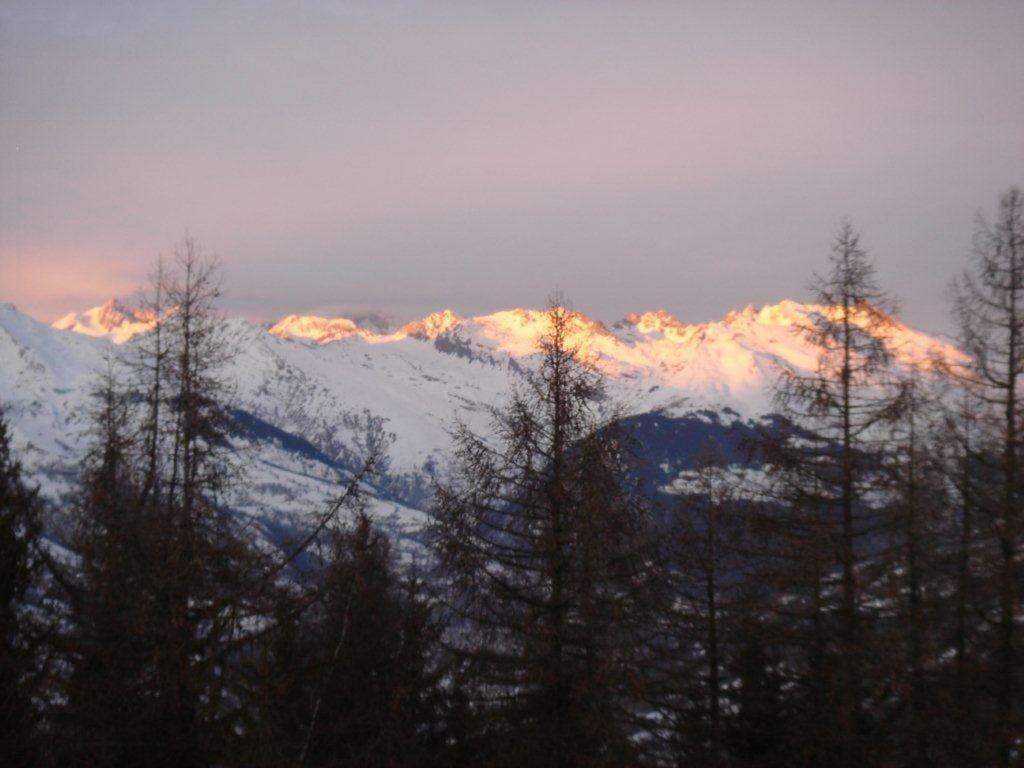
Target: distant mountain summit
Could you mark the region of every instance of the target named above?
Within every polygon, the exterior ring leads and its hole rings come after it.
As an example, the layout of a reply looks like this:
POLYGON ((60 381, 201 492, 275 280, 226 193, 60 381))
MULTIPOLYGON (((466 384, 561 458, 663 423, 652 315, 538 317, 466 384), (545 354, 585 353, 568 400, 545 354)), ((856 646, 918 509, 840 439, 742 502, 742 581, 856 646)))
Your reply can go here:
POLYGON ((129 308, 117 299, 112 297, 100 305, 79 313, 70 313, 54 322, 52 327, 62 330, 69 330, 91 336, 106 337, 117 343, 122 343, 139 333, 150 329, 154 323, 152 315, 143 310, 129 308))
POLYGON ((269 327, 269 332, 278 337, 288 339, 306 339, 319 343, 325 343, 345 338, 354 335, 368 335, 372 333, 361 328, 352 320, 345 318, 327 318, 316 316, 302 316, 291 314, 269 327))
POLYGON ((432 313, 421 319, 407 323, 400 328, 399 332, 406 335, 431 340, 457 326, 463 319, 451 309, 446 309, 439 312, 432 313))

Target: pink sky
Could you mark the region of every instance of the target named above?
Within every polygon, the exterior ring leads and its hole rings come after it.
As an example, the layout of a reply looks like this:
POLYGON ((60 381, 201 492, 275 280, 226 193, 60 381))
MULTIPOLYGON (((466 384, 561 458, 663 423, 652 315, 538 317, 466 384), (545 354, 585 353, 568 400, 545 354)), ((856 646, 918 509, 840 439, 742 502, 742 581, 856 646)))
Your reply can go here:
POLYGON ((734 306, 803 297, 807 277, 822 263, 835 223, 850 215, 878 259, 882 279, 903 300, 908 321, 945 329, 944 289, 969 248, 974 216, 1024 176, 1024 6, 1017 2, 922 2, 653 3, 175 3, 107 4, 9 2, 0 9, 0 297, 46 320, 132 290, 187 229, 225 261, 227 310, 264 321, 292 312, 384 311, 402 320, 447 306, 467 314, 541 303, 554 286, 562 287, 582 310, 611 321, 631 310, 664 307, 687 321, 720 316, 734 306))

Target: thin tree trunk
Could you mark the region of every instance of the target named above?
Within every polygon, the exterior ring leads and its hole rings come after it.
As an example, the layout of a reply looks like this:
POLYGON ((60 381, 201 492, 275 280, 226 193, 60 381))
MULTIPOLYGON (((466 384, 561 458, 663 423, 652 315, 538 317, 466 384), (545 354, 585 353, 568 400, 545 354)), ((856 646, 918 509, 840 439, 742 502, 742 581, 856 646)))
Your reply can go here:
POLYGON ((706 593, 708 604, 708 633, 709 697, 711 728, 711 746, 713 754, 712 760, 715 765, 719 764, 721 751, 720 736, 720 660, 718 632, 718 616, 716 576, 714 531, 709 529, 710 561, 706 586, 706 593))

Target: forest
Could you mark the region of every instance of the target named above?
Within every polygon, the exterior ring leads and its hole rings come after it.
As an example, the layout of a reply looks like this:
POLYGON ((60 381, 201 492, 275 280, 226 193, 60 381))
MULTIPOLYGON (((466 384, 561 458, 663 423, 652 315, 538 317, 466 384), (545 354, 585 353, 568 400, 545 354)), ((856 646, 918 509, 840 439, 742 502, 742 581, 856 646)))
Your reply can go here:
POLYGON ((823 310, 798 330, 820 351, 812 374, 782 373, 775 385, 776 420, 745 446, 749 466, 740 466, 709 441, 679 494, 653 497, 641 484, 635 443, 591 358, 568 337, 572 310, 557 296, 531 366, 519 372, 507 402, 495 403, 489 432, 458 428, 449 464, 434 476, 427 521, 412 554, 404 553, 366 509, 367 484, 387 461, 387 441, 367 441, 357 470, 283 547, 267 547, 223 499, 246 478, 246 452, 234 450, 230 389, 219 373, 228 352, 220 322, 218 265, 192 242, 156 269, 146 300, 155 324, 128 359, 113 360, 96 381, 89 422, 91 447, 73 493, 55 510, 24 475, 0 411, 0 764, 11 766, 417 766, 781 768, 785 766, 1008 767, 1024 763, 1024 193, 1012 187, 974 233, 973 246, 949 294, 963 362, 935 361, 921 370, 898 365, 882 337, 895 308, 854 225, 841 225, 810 289, 823 310))

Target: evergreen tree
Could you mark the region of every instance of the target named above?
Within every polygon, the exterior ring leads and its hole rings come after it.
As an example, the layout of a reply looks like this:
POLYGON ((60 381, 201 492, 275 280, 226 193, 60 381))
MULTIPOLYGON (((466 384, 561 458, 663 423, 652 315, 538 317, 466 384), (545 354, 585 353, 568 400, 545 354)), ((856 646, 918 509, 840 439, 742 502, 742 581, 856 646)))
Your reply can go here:
POLYGON ((38 629, 33 624, 30 613, 33 594, 37 589, 41 559, 39 553, 41 526, 41 510, 36 489, 28 488, 21 477, 21 466, 12 454, 7 421, 0 410, 0 763, 7 765, 31 765, 40 753, 36 741, 38 719, 33 700, 39 680, 42 676, 38 629))
POLYGON ((154 744, 160 744, 162 727, 157 706, 146 684, 153 678, 152 650, 160 640, 152 634, 156 619, 152 596, 156 548, 155 529, 140 503, 130 420, 130 397, 119 387, 112 361, 97 391, 93 421, 94 445, 86 460, 81 493, 75 513, 77 524, 71 543, 79 558, 80 568, 60 580, 69 587, 64 596, 70 605, 69 626, 62 643, 70 669, 65 692, 66 704, 58 718, 59 732, 58 763, 73 765, 83 760, 94 766, 140 765, 146 762, 154 744))
POLYGON ((991 477, 992 468, 979 460, 977 418, 981 410, 968 391, 962 390, 944 410, 945 423, 934 451, 943 462, 948 492, 946 514, 942 516, 938 543, 946 585, 940 592, 946 597, 941 607, 947 620, 945 635, 953 652, 952 668, 944 670, 947 678, 943 690, 945 708, 944 725, 946 764, 966 767, 983 765, 984 745, 993 743, 992 719, 982 706, 980 694, 985 687, 980 646, 977 575, 985 571, 981 561, 991 553, 979 545, 979 523, 976 502, 981 490, 997 480, 991 477))
POLYGON ((887 632, 886 646, 902 652, 878 654, 873 665, 876 675, 892 680, 901 703, 889 721, 895 752, 907 766, 934 766, 940 733, 934 726, 940 709, 935 676, 947 634, 939 631, 939 597, 943 584, 941 567, 943 518, 949 502, 933 414, 942 412, 915 370, 906 376, 902 384, 904 408, 890 428, 886 459, 888 520, 886 530, 889 545, 879 565, 880 597, 892 606, 897 618, 887 632))
POLYGON ((431 670, 435 625, 420 584, 414 579, 402 580, 396 575, 386 537, 373 527, 367 515, 360 514, 352 527, 339 533, 333 543, 331 558, 324 573, 322 610, 313 630, 313 675, 315 695, 306 724, 299 765, 401 766, 426 765, 439 756, 441 728, 439 688, 431 670))
POLYGON ((245 690, 237 674, 237 658, 262 616, 267 580, 258 578, 263 561, 223 501, 231 474, 227 392, 218 375, 227 352, 214 305, 219 295, 216 264, 190 239, 177 250, 175 269, 158 271, 156 327, 139 343, 142 399, 120 391, 110 375, 100 390, 99 407, 94 423, 94 448, 84 474, 75 545, 81 563, 77 574, 58 580, 65 585, 74 631, 67 643, 70 667, 68 704, 62 720, 73 761, 78 744, 87 745, 92 764, 207 765, 227 754, 237 736, 245 690))
POLYGON ((665 581, 670 593, 671 616, 668 627, 671 637, 666 689, 660 703, 675 723, 674 748, 679 764, 716 766, 728 764, 726 745, 727 714, 729 710, 728 681, 737 672, 730 668, 738 645, 736 635, 742 615, 750 608, 745 598, 745 510, 738 497, 739 483, 730 471, 720 447, 708 442, 698 452, 695 469, 687 481, 667 532, 665 581))
POLYGON ((872 632, 865 624, 876 553, 872 538, 882 523, 880 510, 870 502, 872 493, 880 489, 887 426, 902 407, 901 390, 885 386, 893 359, 885 339, 891 316, 884 310, 890 302, 875 282, 873 266, 853 227, 845 223, 833 242, 829 273, 812 281, 818 307, 799 331, 819 351, 816 369, 809 374, 784 372, 777 387, 776 404, 791 426, 779 439, 767 439, 764 448, 774 482, 774 495, 784 509, 769 526, 783 543, 775 554, 790 578, 796 573, 811 587, 804 603, 809 620, 806 661, 811 694, 809 716, 825 727, 818 733, 824 741, 811 749, 833 755, 838 764, 864 765, 874 748, 866 702, 885 694, 881 689, 869 691, 865 665, 871 657, 872 632))
POLYGON ((572 341, 575 315, 555 303, 548 311, 536 372, 527 374, 506 408, 494 414, 494 439, 481 438, 464 429, 458 433, 453 480, 438 486, 428 533, 437 557, 453 621, 450 644, 476 673, 475 705, 485 718, 493 750, 486 760, 491 765, 581 766, 630 765, 636 760, 636 707, 643 670, 640 658, 653 568, 650 507, 632 477, 629 443, 613 424, 600 419, 597 408, 603 397, 602 380, 572 341))
POLYGON ((999 722, 995 746, 997 764, 1005 768, 1012 764, 1015 741, 1022 729, 1020 637, 1021 587, 1020 562, 1024 525, 1021 512, 1024 495, 1022 476, 1022 382, 1024 378, 1024 193, 1013 187, 1000 200, 999 213, 995 223, 979 222, 972 265, 954 285, 962 348, 969 356, 969 363, 955 372, 978 406, 976 439, 971 451, 973 462, 990 482, 974 485, 971 500, 983 525, 984 541, 993 551, 983 576, 990 599, 978 607, 993 630, 990 686, 999 722))
POLYGON ((790 746, 805 735, 794 730, 795 723, 789 719, 786 698, 782 690, 782 681, 759 633, 756 622, 750 622, 745 629, 745 639, 737 655, 735 679, 738 688, 735 705, 735 714, 731 720, 727 734, 732 760, 731 764, 761 768, 780 768, 794 764, 789 755, 796 753, 790 746))
POLYGON ((440 676, 437 614, 417 578, 399 575, 386 536, 360 511, 353 522, 332 533, 326 560, 302 592, 293 585, 283 591, 273 627, 261 641, 255 666, 261 683, 255 690, 253 715, 238 763, 243 765, 354 766, 412 766, 451 765, 456 763, 455 740, 449 726, 449 695, 440 676))

